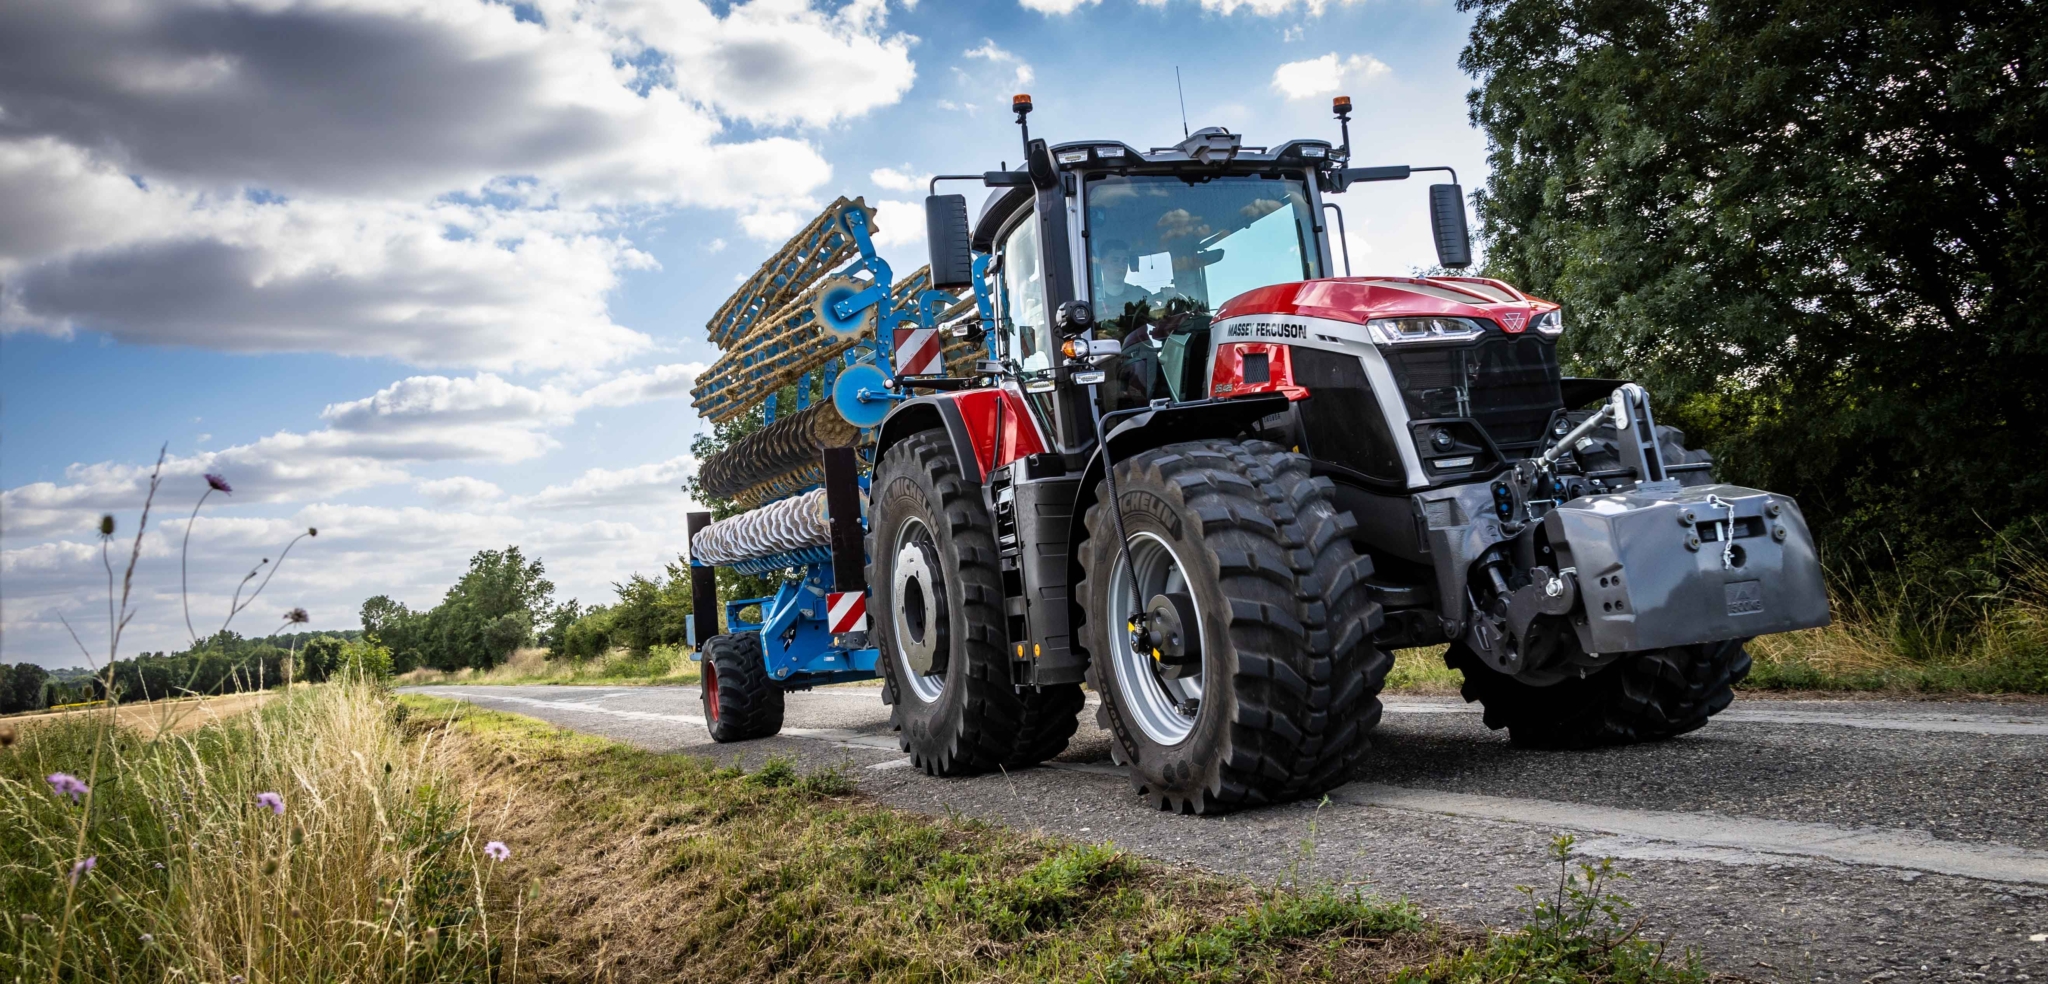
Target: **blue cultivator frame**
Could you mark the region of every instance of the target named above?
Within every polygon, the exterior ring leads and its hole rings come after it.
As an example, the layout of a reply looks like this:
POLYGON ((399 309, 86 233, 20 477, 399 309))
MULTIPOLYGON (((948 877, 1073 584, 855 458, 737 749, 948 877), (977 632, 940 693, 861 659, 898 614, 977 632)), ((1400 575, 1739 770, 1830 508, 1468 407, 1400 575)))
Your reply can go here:
MULTIPOLYGON (((806 409, 815 372, 822 368, 823 391, 865 438, 893 402, 906 398, 892 366, 894 333, 907 322, 929 330, 960 300, 947 291, 908 288, 900 298, 891 268, 875 251, 865 205, 841 199, 784 250, 785 255, 736 294, 712 325, 714 340, 730 349, 742 347, 743 331, 764 312, 761 297, 776 295, 784 305, 793 303, 792 278, 819 277, 826 244, 836 230, 848 236, 859 256, 825 277, 813 311, 798 314, 798 323, 845 337, 849 327, 873 317, 873 337, 861 339, 842 355, 832 354, 805 368, 798 381, 798 411, 806 409)), ((864 521, 859 506, 866 498, 867 479, 857 475, 852 450, 825 453, 824 471, 836 547, 818 546, 721 565, 747 575, 801 568, 801 577, 784 583, 772 596, 725 602, 725 633, 758 632, 769 676, 786 690, 877 678, 879 654, 865 630, 834 635, 828 622, 828 597, 836 591, 865 591, 864 521), (741 612, 759 606, 760 621, 745 620, 741 612)), ((712 565, 700 562, 691 550, 694 614, 688 625, 693 660, 702 660, 700 645, 718 630, 712 565)), ((745 373, 786 373, 815 357, 803 353, 811 338, 785 335, 773 343, 746 353, 741 368, 745 373)), ((982 277, 988 257, 975 257, 977 314, 987 329, 993 310, 982 277)), ((771 390, 760 402, 767 422, 775 420, 777 399, 771 390)), ((691 540, 709 523, 709 513, 690 516, 691 540)), ((790 489, 782 498, 812 492, 813 486, 790 489)), ((914 274, 906 288, 929 281, 914 274)))

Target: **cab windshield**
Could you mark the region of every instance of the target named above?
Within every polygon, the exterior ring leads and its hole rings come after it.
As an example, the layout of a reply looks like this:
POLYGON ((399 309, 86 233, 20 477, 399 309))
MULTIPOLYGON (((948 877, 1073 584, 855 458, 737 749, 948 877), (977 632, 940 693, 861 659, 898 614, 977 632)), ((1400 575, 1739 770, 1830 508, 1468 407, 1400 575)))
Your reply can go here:
POLYGON ((1124 342, 1116 382, 1108 388, 1111 405, 1134 405, 1155 398, 1193 399, 1201 393, 1209 315, 1229 298, 1258 287, 1321 277, 1312 207, 1301 176, 1188 175, 1091 175, 1085 185, 1090 293, 1094 314, 1108 336, 1124 342))

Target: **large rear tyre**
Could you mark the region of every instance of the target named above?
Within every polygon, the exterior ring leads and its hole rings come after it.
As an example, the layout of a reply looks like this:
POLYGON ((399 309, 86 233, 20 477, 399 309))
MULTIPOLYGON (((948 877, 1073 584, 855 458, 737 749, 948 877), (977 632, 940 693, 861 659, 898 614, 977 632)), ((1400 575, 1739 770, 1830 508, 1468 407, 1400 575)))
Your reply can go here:
POLYGON ((1365 582, 1373 566, 1351 546, 1352 516, 1334 509, 1330 481, 1310 477, 1308 459, 1271 443, 1210 440, 1171 445, 1136 455, 1116 466, 1116 486, 1128 548, 1127 566, 1105 487, 1086 515, 1088 538, 1083 546, 1082 635, 1091 655, 1089 682, 1103 697, 1099 720, 1113 734, 1115 758, 1128 767, 1134 788, 1161 809, 1201 815, 1315 794, 1348 780, 1368 746, 1367 735, 1381 717, 1378 694, 1393 660, 1370 642, 1382 615, 1365 582), (1142 610, 1155 632, 1142 652, 1134 646, 1126 621, 1142 610))
POLYGON ((1483 704, 1485 725, 1494 729, 1507 729, 1515 746, 1550 749, 1577 749, 1661 740, 1696 730, 1733 701, 1733 686, 1746 677, 1752 665, 1741 639, 1632 653, 1599 673, 1542 687, 1530 686, 1492 670, 1461 644, 1453 644, 1445 656, 1448 664, 1464 673, 1463 698, 1483 704))
POLYGON ((872 478, 869 577, 885 691, 900 744, 915 766, 932 775, 965 775, 1035 764, 1062 752, 1075 729, 1082 698, 1077 684, 1020 691, 1010 681, 1002 607, 1003 593, 992 522, 977 489, 965 483, 957 456, 942 432, 928 431, 905 438, 885 453, 872 478))
POLYGON ((722 743, 764 738, 777 734, 783 723, 785 710, 784 691, 768 674, 758 633, 723 633, 709 638, 702 648, 700 695, 707 728, 714 741, 722 743))

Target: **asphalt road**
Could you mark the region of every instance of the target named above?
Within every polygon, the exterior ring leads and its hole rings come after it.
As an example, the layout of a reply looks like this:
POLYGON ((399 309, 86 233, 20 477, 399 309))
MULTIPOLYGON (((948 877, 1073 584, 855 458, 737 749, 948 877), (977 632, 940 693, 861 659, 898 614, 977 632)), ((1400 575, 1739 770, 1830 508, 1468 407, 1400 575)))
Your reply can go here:
POLYGON ((754 764, 772 754, 794 754, 810 765, 849 765, 866 793, 896 806, 935 813, 951 810, 1077 839, 1105 841, 1164 860, 1270 880, 1329 880, 1415 901, 1439 916, 1469 924, 1515 922, 1525 900, 1514 886, 1555 883, 1546 848, 1557 833, 1572 833, 1588 857, 1613 857, 1633 877, 1622 887, 1654 934, 1703 949, 1718 970, 1767 981, 2048 981, 2048 704, 1742 700, 1705 729, 1663 744, 1587 752, 1532 752, 1513 748, 1456 698, 1391 698, 1367 767, 1322 803, 1300 803, 1215 818, 1176 817, 1144 808, 1108 756, 1108 739, 1089 710, 1069 751, 1050 767, 969 779, 934 779, 906 766, 875 688, 840 687, 789 695, 786 731, 777 738, 725 746, 708 741, 694 687, 417 687, 654 749, 692 752, 754 764))

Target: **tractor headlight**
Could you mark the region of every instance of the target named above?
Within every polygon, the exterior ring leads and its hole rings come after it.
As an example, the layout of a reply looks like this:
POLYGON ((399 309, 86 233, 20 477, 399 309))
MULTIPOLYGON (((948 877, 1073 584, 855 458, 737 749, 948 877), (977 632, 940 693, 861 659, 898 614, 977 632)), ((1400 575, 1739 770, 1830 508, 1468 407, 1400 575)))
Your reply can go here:
POLYGON ((1554 336, 1560 334, 1562 329, 1561 309, 1553 309, 1535 316, 1529 326, 1542 334, 1554 336))
POLYGON ((1394 344, 1416 342, 1464 340, 1480 337, 1485 329, 1472 319, 1445 317, 1373 319, 1366 325, 1379 342, 1394 344))

